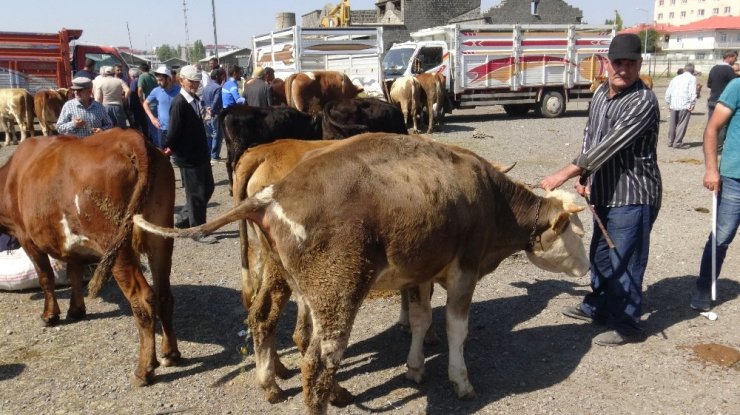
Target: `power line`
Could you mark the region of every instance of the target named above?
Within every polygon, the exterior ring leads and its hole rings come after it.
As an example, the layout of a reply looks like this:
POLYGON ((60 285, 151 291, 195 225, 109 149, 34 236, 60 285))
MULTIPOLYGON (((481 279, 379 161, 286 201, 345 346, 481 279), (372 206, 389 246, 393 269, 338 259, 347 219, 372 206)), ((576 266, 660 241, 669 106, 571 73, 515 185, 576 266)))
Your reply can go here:
POLYGON ((188 29, 187 6, 187 1, 183 0, 184 25, 185 29, 185 36, 186 46, 185 44, 186 58, 186 59, 189 64, 191 60, 190 55, 190 50, 189 33, 188 29))

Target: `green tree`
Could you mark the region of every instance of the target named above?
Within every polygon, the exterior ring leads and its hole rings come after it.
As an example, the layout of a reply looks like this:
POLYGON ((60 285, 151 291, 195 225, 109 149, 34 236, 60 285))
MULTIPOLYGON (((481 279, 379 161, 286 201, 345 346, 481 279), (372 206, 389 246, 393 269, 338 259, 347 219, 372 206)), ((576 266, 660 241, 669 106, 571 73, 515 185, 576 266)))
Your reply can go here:
POLYGON ((623 28, 623 21, 621 17, 617 11, 615 9, 615 15, 616 15, 615 19, 606 19, 605 22, 606 25, 615 25, 617 31, 621 31, 623 28))
POLYGON ((191 52, 191 61, 195 62, 205 58, 205 48, 201 40, 196 40, 194 43, 193 48, 191 52))
POLYGON ((163 44, 156 48, 156 54, 158 58, 161 62, 165 61, 174 57, 179 57, 177 49, 167 44, 163 44))
POLYGON ((655 53, 657 48, 656 48, 659 35, 655 29, 648 29, 647 32, 644 30, 641 30, 638 34, 641 40, 641 44, 643 45, 642 49, 645 49, 645 44, 647 46, 646 50, 643 50, 643 53, 655 53), (647 34, 647 43, 645 40, 646 32, 647 34))

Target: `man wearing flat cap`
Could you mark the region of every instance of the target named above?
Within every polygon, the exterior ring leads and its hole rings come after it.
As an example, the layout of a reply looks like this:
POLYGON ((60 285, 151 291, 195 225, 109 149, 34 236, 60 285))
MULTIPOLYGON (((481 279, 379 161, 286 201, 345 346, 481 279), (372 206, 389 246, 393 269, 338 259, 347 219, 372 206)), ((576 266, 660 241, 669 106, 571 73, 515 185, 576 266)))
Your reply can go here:
POLYGON ((564 308, 563 313, 569 317, 607 326, 607 330, 594 338, 595 345, 614 346, 644 340, 644 333, 640 324, 642 300, 642 280, 647 265, 651 230, 661 204, 662 183, 657 161, 657 144, 659 120, 659 106, 655 95, 639 78, 642 61, 639 37, 633 34, 619 34, 613 38, 609 48, 607 64, 608 80, 595 91, 589 110, 589 116, 585 130, 581 154, 569 164, 541 181, 540 186, 548 191, 559 187, 569 179, 580 176, 576 189, 592 206, 601 223, 595 220, 590 250, 592 292, 586 295, 581 304, 564 308))
MULTIPOLYGON (((212 195, 215 187, 210 161, 209 148, 204 123, 205 108, 200 101, 196 93, 201 80, 201 72, 191 64, 180 69, 181 87, 179 94, 173 99, 170 105, 169 122, 169 131, 166 139, 165 146, 173 155, 175 163, 179 166, 186 195, 185 205, 175 216, 175 225, 179 227, 191 227, 200 225, 206 222, 207 203, 212 195)), ((194 239, 198 242, 211 244, 218 241, 211 235, 194 239)))
POLYGON ((111 120, 102 104, 93 100, 92 82, 89 78, 83 77, 78 77, 73 80, 70 89, 74 91, 76 99, 67 101, 62 108, 56 124, 57 131, 61 134, 70 135, 75 135, 79 137, 85 137, 93 134, 114 127, 111 120))

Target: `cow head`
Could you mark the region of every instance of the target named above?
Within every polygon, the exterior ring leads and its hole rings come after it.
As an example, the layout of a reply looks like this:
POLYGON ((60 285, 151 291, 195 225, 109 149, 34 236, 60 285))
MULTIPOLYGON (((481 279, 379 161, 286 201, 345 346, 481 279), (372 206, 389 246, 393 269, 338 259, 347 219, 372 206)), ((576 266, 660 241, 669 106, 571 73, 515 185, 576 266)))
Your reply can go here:
POLYGON ((585 208, 575 203, 575 195, 561 190, 556 190, 547 194, 541 202, 541 213, 548 217, 549 228, 542 232, 526 252, 529 259, 533 264, 542 269, 553 272, 561 272, 576 277, 584 275, 590 268, 589 259, 582 241, 584 234, 583 225, 576 214, 585 208))

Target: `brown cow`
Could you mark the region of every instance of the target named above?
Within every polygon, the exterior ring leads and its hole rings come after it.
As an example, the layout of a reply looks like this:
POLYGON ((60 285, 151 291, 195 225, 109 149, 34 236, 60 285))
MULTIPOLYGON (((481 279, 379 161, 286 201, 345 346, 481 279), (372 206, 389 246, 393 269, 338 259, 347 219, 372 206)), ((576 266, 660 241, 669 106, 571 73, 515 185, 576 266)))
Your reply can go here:
POLYGON ((90 296, 94 298, 111 272, 130 304, 139 334, 140 344, 138 360, 132 381, 136 386, 150 383, 159 363, 156 358, 155 335, 156 314, 161 318, 163 364, 168 367, 180 358, 172 323, 173 302, 169 282, 173 244, 171 240, 144 233, 133 226, 132 217, 136 212, 163 226, 172 226, 175 195, 173 169, 167 157, 146 142, 138 131, 117 128, 82 139, 70 136, 45 137, 23 142, 0 170, 0 231, 15 236, 34 264, 45 299, 41 317, 45 325, 55 325, 59 320, 60 310, 54 292, 54 276, 48 256, 67 262, 67 272, 72 288, 67 320, 85 317, 86 311, 83 296, 82 273, 84 264, 101 261, 89 286, 90 296), (141 273, 140 252, 147 255, 154 284, 154 291, 141 273))
POLYGON ((340 72, 334 71, 313 71, 315 72, 298 73, 290 75, 285 81, 287 105, 303 112, 317 112, 328 102, 335 99, 348 98, 355 98, 364 88, 354 85, 346 75, 340 72))
POLYGON ((272 102, 274 106, 283 106, 287 105, 287 101, 285 93, 285 81, 279 78, 275 78, 271 83, 271 87, 273 96, 272 102))
POLYGON ((21 134, 20 142, 23 142, 27 136, 34 136, 34 129, 33 98, 25 89, 19 88, 9 88, 7 89, 0 89, 0 126, 5 132, 6 138, 4 144, 6 146, 12 142, 17 143, 14 127, 14 123, 18 124, 21 134))
POLYGON ((43 136, 49 136, 54 131, 56 131, 56 122, 64 104, 69 98, 68 94, 70 90, 66 88, 42 90, 36 92, 33 98, 34 104, 34 113, 39 122, 43 136))
POLYGON ((421 102, 425 103, 427 111, 428 126, 427 133, 430 134, 433 132, 433 126, 438 124, 444 113, 444 80, 441 74, 435 73, 423 73, 416 76, 416 78, 423 91, 421 102))
MULTIPOLYGON (((468 312, 477 280, 495 269, 503 259, 522 249, 536 266, 580 277, 588 270, 588 259, 581 240, 583 232, 574 213, 581 210, 561 197, 541 197, 509 179, 489 163, 469 152, 462 152, 422 137, 378 133, 360 135, 321 149, 303 160, 282 180, 266 188, 213 221, 191 230, 163 229, 136 217, 135 222, 144 228, 165 235, 191 236, 210 233, 228 223, 245 218, 257 225, 284 269, 290 286, 306 308, 312 333, 302 359, 303 392, 308 413, 325 414, 329 400, 337 396, 336 376, 360 305, 370 289, 412 289, 411 308, 412 343, 407 362, 407 377, 418 382, 424 375, 423 337, 431 322, 429 291, 433 282, 441 282, 447 289, 446 319, 449 348, 449 377, 459 398, 475 397, 462 354, 467 333, 468 312)), ((272 357, 274 344, 262 344, 255 354, 256 358, 272 357)), ((261 287, 257 295, 273 299, 278 290, 261 287)), ((266 338, 267 332, 254 333, 255 341, 266 338)))
POLYGON ((422 102, 422 90, 421 86, 415 77, 407 76, 409 77, 401 77, 396 79, 391 86, 389 94, 390 98, 390 102, 399 105, 403 114, 404 122, 408 125, 409 119, 411 119, 413 128, 412 132, 418 133, 417 117, 420 113, 422 102))
MULTIPOLYGON (((281 314, 292 292, 285 279, 282 266, 274 257, 268 254, 269 244, 262 240, 251 222, 239 220, 241 255, 242 302, 248 314, 251 327, 267 326, 274 328, 277 322, 273 319, 281 314), (257 295, 262 285, 267 292, 277 293, 268 299, 257 295), (252 308, 254 300, 258 301, 252 308)), ((283 179, 299 162, 308 157, 316 150, 324 148, 334 143, 333 141, 309 141, 286 139, 250 148, 243 154, 235 168, 234 201, 237 205, 247 198, 253 196, 266 187, 283 179)), ((289 373, 276 354, 256 359, 257 378, 269 401, 274 403, 284 399, 285 395, 274 379, 276 375, 282 379, 289 373)), ((293 339, 302 355, 310 339, 310 323, 303 304, 298 302, 298 316, 293 339)), ((402 307, 399 322, 404 328, 409 329, 408 296, 405 290, 402 294, 402 307)), ((425 344, 435 344, 440 341, 431 326, 424 339, 425 344)), ((255 338, 256 343, 274 342, 274 336, 270 335, 267 339, 255 338)), ((514 166, 504 167, 493 164, 495 168, 505 173, 514 166)), ((456 151, 470 153, 468 149, 447 145, 456 151)), ((255 333, 273 333, 273 330, 263 329, 255 330, 255 333)), ((277 351, 272 347, 259 347, 259 350, 277 351)))

